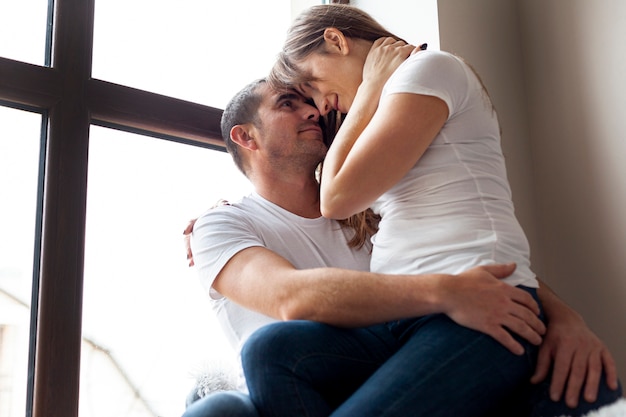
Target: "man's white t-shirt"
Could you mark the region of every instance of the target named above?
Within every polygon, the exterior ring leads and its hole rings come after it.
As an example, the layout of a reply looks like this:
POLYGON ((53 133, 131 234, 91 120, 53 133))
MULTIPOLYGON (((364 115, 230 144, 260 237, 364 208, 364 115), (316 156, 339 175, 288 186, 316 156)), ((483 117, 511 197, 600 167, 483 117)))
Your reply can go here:
POLYGON ((253 332, 262 326, 277 320, 240 306, 226 298, 212 287, 213 282, 223 267, 235 254, 247 248, 258 246, 265 247, 286 259, 298 269, 306 269, 322 267, 333 267, 365 271, 369 271, 370 253, 369 243, 360 249, 350 248, 347 243, 353 234, 352 230, 343 228, 335 221, 321 217, 313 219, 300 217, 268 201, 255 192, 238 202, 213 208, 204 213, 195 224, 191 240, 194 261, 202 284, 209 293, 212 306, 230 343, 238 352, 245 341, 253 332))

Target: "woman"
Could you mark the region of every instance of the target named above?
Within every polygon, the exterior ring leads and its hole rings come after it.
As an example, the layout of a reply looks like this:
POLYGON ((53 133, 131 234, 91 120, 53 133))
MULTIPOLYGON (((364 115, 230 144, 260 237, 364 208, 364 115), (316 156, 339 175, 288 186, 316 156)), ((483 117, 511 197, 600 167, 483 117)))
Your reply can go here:
MULTIPOLYGON (((324 216, 343 219, 371 207, 383 217, 373 244, 371 271, 389 273, 455 273, 476 265, 515 261, 518 269, 506 281, 536 296, 537 281, 530 267, 528 243, 515 217, 501 149, 498 122, 488 96, 477 76, 462 60, 444 52, 420 52, 410 55, 414 48, 397 39, 366 14, 351 6, 327 5, 310 8, 294 22, 284 48, 269 78, 275 88, 292 87, 313 100, 323 115, 335 111, 347 113, 324 162, 321 183, 321 206, 324 216)), ((403 351, 410 350, 414 356, 404 362, 407 384, 401 385, 404 375, 375 373, 354 395, 335 410, 332 416, 429 415, 478 416, 493 412, 529 380, 535 365, 536 346, 520 339, 505 347, 479 331, 482 325, 464 317, 448 317, 442 314, 387 324, 403 351), (391 379, 398 381, 396 392, 379 402, 381 385, 391 379), (425 377, 422 384, 409 384, 416 372, 425 377), (424 338, 403 344, 418 332, 424 338)), ((324 387, 315 379, 316 369, 269 364, 271 375, 294 375, 289 386, 267 386, 259 368, 244 365, 251 396, 263 415, 288 416, 299 405, 273 401, 276 390, 292 390, 294 401, 324 387)))

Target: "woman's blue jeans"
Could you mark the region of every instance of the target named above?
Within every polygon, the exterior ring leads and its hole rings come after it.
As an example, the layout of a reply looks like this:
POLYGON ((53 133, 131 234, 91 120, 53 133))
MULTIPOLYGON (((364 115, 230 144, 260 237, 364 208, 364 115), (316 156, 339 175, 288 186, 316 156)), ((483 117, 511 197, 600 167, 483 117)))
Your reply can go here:
POLYGON ((535 365, 535 347, 528 347, 525 355, 517 357, 489 336, 458 325, 442 314, 411 320, 404 320, 388 325, 382 325, 361 329, 344 329, 311 322, 290 322, 267 326, 254 334, 244 348, 242 356, 244 369, 251 397, 263 416, 351 417, 386 416, 456 416, 482 416, 514 392, 519 385, 528 381, 535 365))
MULTIPOLYGON (((491 337, 456 324, 445 315, 433 315, 420 318, 403 320, 367 328, 347 329, 306 321, 276 323, 258 330, 246 343, 242 352, 242 360, 251 398, 262 416, 350 417, 387 416, 444 416, 531 415, 527 400, 530 396, 528 382, 536 363, 536 347, 518 338, 527 351, 522 357, 514 355, 491 337), (502 410, 509 408, 516 404, 514 412, 501 414, 502 410), (520 400, 521 392, 528 396, 520 400)), ((566 406, 553 403, 562 413, 553 415, 570 414, 566 406)))

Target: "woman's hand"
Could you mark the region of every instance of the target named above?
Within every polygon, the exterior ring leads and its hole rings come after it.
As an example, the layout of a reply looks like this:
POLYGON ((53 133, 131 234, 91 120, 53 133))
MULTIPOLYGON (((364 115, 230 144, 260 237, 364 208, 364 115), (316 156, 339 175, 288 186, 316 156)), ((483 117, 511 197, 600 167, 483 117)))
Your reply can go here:
POLYGON ((373 44, 364 62, 363 75, 363 82, 375 86, 381 91, 385 83, 397 68, 412 54, 417 51, 421 50, 421 48, 390 37, 378 38, 373 44))

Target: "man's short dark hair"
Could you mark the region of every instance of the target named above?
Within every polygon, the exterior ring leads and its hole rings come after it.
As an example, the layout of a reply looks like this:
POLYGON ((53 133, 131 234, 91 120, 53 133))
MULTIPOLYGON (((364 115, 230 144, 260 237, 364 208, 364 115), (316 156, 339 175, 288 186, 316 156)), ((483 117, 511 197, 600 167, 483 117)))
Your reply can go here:
POLYGON ((230 131, 234 126, 249 123, 258 123, 258 110, 263 98, 258 92, 259 87, 267 81, 264 79, 258 79, 247 85, 232 98, 227 105, 222 115, 221 122, 221 132, 226 145, 226 149, 231 155, 236 166, 246 175, 245 167, 239 151, 239 145, 233 142, 230 136, 230 131))

